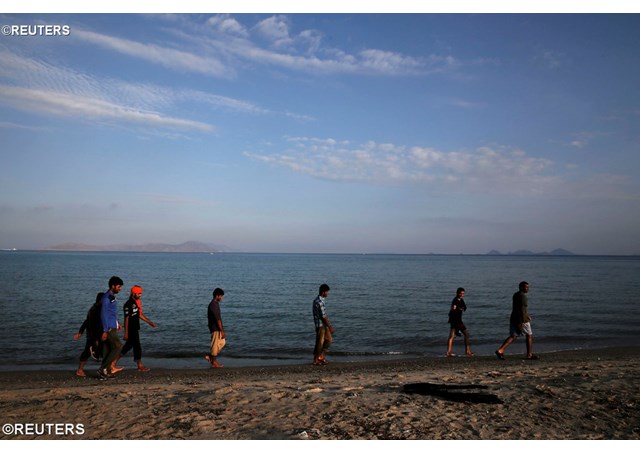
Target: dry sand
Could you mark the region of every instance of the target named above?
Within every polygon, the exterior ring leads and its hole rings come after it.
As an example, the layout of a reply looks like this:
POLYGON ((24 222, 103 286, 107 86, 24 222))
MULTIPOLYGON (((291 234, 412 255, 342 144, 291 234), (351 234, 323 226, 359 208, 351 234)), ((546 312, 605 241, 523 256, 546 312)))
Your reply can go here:
POLYGON ((423 440, 444 439, 640 439, 640 416, 638 390, 640 386, 639 359, 640 347, 541 354, 539 361, 524 361, 521 356, 507 355, 505 362, 493 357, 434 358, 370 363, 334 363, 321 367, 309 365, 274 367, 209 369, 203 360, 201 369, 173 370, 154 369, 148 373, 126 370, 108 381, 98 381, 90 366, 87 378, 78 378, 66 371, 0 373, 0 421, 3 427, 0 439, 415 439, 423 440), (456 391, 488 393, 501 401, 496 403, 451 401, 444 395, 404 394, 403 385, 415 383, 458 385, 481 385, 487 388, 456 391), (54 432, 40 436, 7 434, 18 425, 42 426, 46 424, 82 424, 82 434, 58 435, 54 432))

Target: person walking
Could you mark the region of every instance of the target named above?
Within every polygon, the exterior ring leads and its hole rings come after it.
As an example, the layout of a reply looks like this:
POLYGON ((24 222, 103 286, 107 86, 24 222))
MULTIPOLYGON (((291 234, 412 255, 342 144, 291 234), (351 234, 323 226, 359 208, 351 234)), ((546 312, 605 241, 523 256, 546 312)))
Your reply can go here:
POLYGON ((141 359, 142 351, 139 333, 140 329, 140 320, 142 320, 154 328, 158 325, 143 314, 141 297, 144 289, 137 284, 131 288, 129 300, 123 305, 124 317, 124 337, 125 343, 118 358, 114 363, 114 367, 116 367, 119 359, 123 357, 129 350, 133 349, 134 353, 134 360, 137 364, 137 370, 141 372, 146 372, 151 370, 144 365, 141 359))
POLYGON ((84 349, 80 356, 78 368, 75 373, 77 377, 86 377, 86 373, 84 372, 84 368, 89 357, 92 356, 99 351, 101 346, 102 326, 100 317, 103 292, 99 292, 96 297, 95 303, 89 309, 85 320, 78 331, 72 339, 78 341, 86 330, 86 340, 84 349))
POLYGON ((512 300, 512 310, 510 318, 510 333, 501 346, 495 353, 499 360, 504 360, 504 353, 507 347, 516 340, 516 338, 524 333, 526 338, 526 346, 527 352, 526 359, 531 360, 535 360, 539 357, 533 353, 533 336, 531 324, 531 317, 528 312, 528 299, 527 294, 529 291, 529 283, 523 280, 519 285, 519 291, 514 294, 512 300))
POLYGON ((109 290, 104 293, 101 304, 102 341, 104 345, 103 358, 100 369, 98 371, 98 378, 104 379, 115 374, 115 370, 111 370, 113 365, 120 353, 122 345, 118 336, 118 332, 121 328, 117 318, 117 304, 116 295, 122 290, 123 282, 118 276, 113 276, 109 281, 109 290))
POLYGON ((325 308, 325 299, 329 296, 330 289, 327 284, 322 284, 319 288, 319 295, 313 300, 312 309, 316 332, 316 336, 313 365, 325 365, 329 363, 324 357, 332 342, 332 336, 334 329, 330 323, 325 308))
POLYGON ((221 317, 220 304, 224 297, 224 291, 220 288, 216 288, 213 292, 213 298, 209 304, 207 313, 209 330, 211 334, 210 353, 205 355, 205 359, 208 360, 213 368, 220 368, 224 366, 217 361, 217 357, 226 344, 226 337, 221 317))
POLYGON ((448 340, 448 347, 446 355, 448 357, 454 357, 455 355, 452 351, 453 341, 455 336, 464 335, 465 350, 465 354, 470 357, 474 355, 470 347, 470 338, 468 330, 462 321, 462 313, 466 311, 467 308, 464 300, 465 288, 459 287, 456 292, 456 295, 452 301, 449 313, 450 334, 448 340))

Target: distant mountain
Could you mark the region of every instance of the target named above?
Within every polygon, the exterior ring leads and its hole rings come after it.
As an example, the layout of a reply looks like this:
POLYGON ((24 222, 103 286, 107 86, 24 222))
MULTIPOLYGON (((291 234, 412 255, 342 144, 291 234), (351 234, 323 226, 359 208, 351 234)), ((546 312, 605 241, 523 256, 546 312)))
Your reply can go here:
POLYGON ((93 245, 78 243, 67 243, 49 247, 45 250, 70 251, 107 251, 130 252, 159 252, 182 253, 214 253, 223 251, 227 249, 225 246, 221 246, 194 241, 189 241, 177 245, 161 243, 151 243, 138 245, 124 244, 119 244, 103 246, 93 245))
POLYGON ((508 255, 526 256, 535 255, 535 253, 531 251, 527 250, 518 250, 514 252, 509 252, 508 255))
POLYGON ((485 255, 498 256, 553 256, 572 256, 576 254, 561 248, 557 248, 550 252, 541 252, 537 253, 527 250, 518 250, 514 252, 508 252, 506 255, 496 250, 492 250, 485 255))

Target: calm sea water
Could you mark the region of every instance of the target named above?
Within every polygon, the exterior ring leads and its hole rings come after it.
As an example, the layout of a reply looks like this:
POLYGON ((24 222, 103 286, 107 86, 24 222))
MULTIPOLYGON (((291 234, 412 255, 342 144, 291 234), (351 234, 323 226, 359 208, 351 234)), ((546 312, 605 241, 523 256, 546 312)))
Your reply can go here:
MULTIPOLYGON (((568 257, 247 254, 68 253, 58 252, 1 252, 0 257, 0 315, 4 325, 0 332, 0 370, 27 369, 73 369, 85 342, 71 339, 81 324, 98 291, 105 291, 109 277, 119 275, 126 284, 118 299, 119 318, 122 323, 122 307, 133 284, 144 286, 143 307, 146 315, 159 324, 156 330, 141 322, 142 357, 147 365, 177 368, 208 366, 201 356, 208 350, 209 337, 206 313, 213 288, 222 287, 226 294, 221 306, 228 342, 219 360, 227 366, 310 363, 315 334, 311 306, 320 284, 327 282, 332 290, 325 306, 336 331, 330 357, 339 361, 444 355, 448 333, 447 313, 457 286, 465 287, 468 310, 462 318, 471 332, 472 347, 477 355, 491 355, 507 335, 512 295, 521 279, 530 282, 529 305, 533 319, 534 347, 538 352, 613 346, 623 344, 639 344, 640 306, 634 300, 640 289, 640 257, 568 257)), ((525 354, 524 339, 519 339, 506 354, 525 354)), ((453 351, 463 354, 463 339, 455 339, 453 351)), ((132 352, 120 363, 133 366, 132 352)))

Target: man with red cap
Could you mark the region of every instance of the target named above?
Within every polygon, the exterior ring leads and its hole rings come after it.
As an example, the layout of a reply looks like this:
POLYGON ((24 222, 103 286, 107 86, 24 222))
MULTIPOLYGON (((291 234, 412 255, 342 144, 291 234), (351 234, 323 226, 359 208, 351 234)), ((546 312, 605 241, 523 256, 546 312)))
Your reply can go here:
POLYGON ((151 370, 142 364, 141 355, 142 350, 139 335, 140 323, 140 318, 154 328, 158 325, 143 315, 141 297, 144 289, 140 286, 136 285, 131 288, 130 297, 123 306, 124 314, 124 336, 125 344, 122 349, 118 360, 127 353, 130 349, 134 349, 134 359, 137 363, 137 367, 138 371, 145 372, 151 370))

